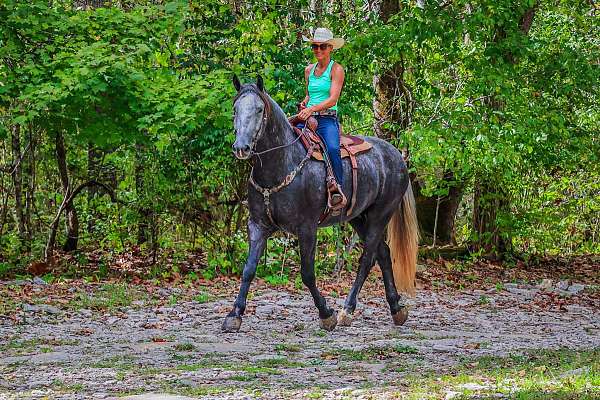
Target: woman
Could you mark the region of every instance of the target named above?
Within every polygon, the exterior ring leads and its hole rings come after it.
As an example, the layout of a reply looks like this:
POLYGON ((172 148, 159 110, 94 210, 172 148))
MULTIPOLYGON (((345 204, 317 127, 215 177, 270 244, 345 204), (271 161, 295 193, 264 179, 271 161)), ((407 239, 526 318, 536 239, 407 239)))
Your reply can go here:
POLYGON ((303 37, 305 41, 310 41, 317 62, 309 65, 305 68, 306 96, 300 104, 301 110, 297 117, 304 121, 312 114, 318 121, 317 133, 326 145, 328 155, 337 183, 327 185, 332 194, 329 205, 332 210, 341 210, 346 206, 347 200, 341 189, 343 184, 343 169, 340 151, 340 133, 337 112, 337 104, 344 81, 344 71, 341 65, 331 60, 331 52, 342 47, 345 39, 339 38, 334 38, 332 32, 325 28, 316 28, 312 38, 303 37))

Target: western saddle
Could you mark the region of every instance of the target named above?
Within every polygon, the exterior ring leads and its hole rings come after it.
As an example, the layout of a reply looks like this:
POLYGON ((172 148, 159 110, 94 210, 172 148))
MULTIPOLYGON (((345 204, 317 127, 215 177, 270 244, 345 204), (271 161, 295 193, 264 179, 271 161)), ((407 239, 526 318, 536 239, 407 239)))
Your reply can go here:
MULTIPOLYGON (((310 158, 321 161, 326 161, 327 156, 322 155, 326 152, 326 147, 317 133, 318 122, 317 119, 311 116, 305 121, 300 120, 297 116, 293 116, 288 119, 295 132, 299 137, 304 146, 307 151, 312 151, 310 158), (304 122, 305 126, 302 130, 297 125, 304 122)), ((352 170, 352 196, 346 214, 347 216, 351 215, 356 203, 356 197, 358 181, 358 166, 356 158, 357 155, 368 151, 373 147, 370 143, 361 138, 349 135, 345 135, 340 132, 340 147, 341 157, 350 159, 352 170)), ((319 223, 323 222, 329 215, 339 215, 342 210, 334 210, 329 207, 330 201, 332 194, 332 186, 327 183, 328 197, 327 207, 319 219, 319 223)), ((326 162, 327 182, 335 181, 330 163, 326 162)))

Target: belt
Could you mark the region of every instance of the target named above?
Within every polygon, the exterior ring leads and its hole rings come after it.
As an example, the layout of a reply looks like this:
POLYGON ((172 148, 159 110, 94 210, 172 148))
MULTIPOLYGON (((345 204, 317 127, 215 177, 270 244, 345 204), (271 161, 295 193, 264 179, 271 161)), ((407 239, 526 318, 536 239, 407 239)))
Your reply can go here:
POLYGON ((336 110, 326 109, 325 110, 317 111, 312 113, 313 116, 337 116, 337 112, 336 110))

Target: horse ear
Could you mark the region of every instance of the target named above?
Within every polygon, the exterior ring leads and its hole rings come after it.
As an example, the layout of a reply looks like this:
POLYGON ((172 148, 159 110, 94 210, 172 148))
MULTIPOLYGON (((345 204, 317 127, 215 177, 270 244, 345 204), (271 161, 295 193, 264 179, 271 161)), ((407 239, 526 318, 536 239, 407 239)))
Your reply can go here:
POLYGON ((235 73, 232 80, 234 86, 238 92, 239 92, 241 88, 241 84, 239 80, 239 79, 235 73))
POLYGON ((262 78, 261 75, 258 75, 257 79, 257 83, 256 83, 259 90, 262 92, 264 91, 264 83, 262 78))

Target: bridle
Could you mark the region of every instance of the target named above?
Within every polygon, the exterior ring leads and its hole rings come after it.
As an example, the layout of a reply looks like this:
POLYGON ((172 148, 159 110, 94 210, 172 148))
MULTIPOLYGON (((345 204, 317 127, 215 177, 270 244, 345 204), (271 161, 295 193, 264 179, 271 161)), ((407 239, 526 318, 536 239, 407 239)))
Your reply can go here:
MULTIPOLYGON (((263 200, 265 205, 266 213, 271 223, 276 227, 282 230, 274 220, 270 208, 270 196, 274 193, 278 192, 289 185, 302 168, 311 157, 316 147, 315 143, 311 143, 306 155, 294 169, 284 178, 282 182, 269 188, 265 188, 256 183, 253 178, 254 162, 249 177, 249 183, 263 196, 263 200)), ((248 92, 252 92, 258 95, 264 103, 263 117, 258 132, 252 140, 250 152, 251 156, 256 155, 260 158, 260 155, 272 151, 290 146, 298 141, 302 135, 300 135, 293 141, 287 144, 275 147, 259 152, 255 152, 255 147, 258 140, 264 133, 266 122, 271 113, 271 104, 269 99, 266 94, 253 85, 250 85, 240 91, 233 99, 234 105, 240 96, 248 92)))
POLYGON ((251 142, 250 151, 250 157, 257 154, 261 154, 265 152, 255 153, 255 147, 259 139, 263 136, 267 121, 271 113, 271 104, 266 94, 257 88, 253 85, 251 85, 239 91, 237 95, 233 98, 233 104, 235 104, 239 98, 243 95, 247 93, 253 93, 259 96, 259 98, 264 102, 263 117, 260 123, 258 131, 254 136, 251 142))

